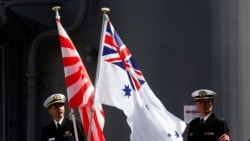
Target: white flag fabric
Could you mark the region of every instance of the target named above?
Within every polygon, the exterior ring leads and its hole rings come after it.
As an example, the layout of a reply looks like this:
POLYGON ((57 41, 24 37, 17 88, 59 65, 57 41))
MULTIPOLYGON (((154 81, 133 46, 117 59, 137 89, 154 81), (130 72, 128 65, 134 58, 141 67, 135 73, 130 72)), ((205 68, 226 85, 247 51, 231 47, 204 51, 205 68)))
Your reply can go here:
POLYGON ((182 134, 186 127, 185 122, 172 114, 168 111, 166 109, 159 99, 155 95, 148 85, 131 54, 116 32, 111 22, 106 14, 103 15, 107 18, 104 22, 103 34, 103 38, 101 40, 101 47, 99 53, 97 77, 96 82, 95 97, 95 101, 111 106, 115 107, 123 111, 127 118, 127 122, 131 130, 131 134, 130 137, 131 141, 183 141, 182 134))

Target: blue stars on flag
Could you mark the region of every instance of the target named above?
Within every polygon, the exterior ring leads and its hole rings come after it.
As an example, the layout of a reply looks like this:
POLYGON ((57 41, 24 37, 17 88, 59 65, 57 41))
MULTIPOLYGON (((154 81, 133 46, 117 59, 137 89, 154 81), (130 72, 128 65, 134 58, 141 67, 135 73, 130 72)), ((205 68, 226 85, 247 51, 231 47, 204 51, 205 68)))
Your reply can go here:
POLYGON ((129 98, 131 95, 130 91, 131 93, 131 88, 130 90, 129 85, 124 85, 125 88, 122 90, 125 92, 125 96, 127 96, 129 98))
POLYGON ((168 132, 168 137, 171 138, 171 134, 169 133, 168 132))
MULTIPOLYGON (((176 131, 175 130, 175 135, 173 135, 177 138, 181 137, 180 136, 180 134, 176 131)), ((169 132, 167 136, 170 138, 172 137, 172 134, 170 133, 169 132)))
POLYGON ((178 132, 176 130, 175 133, 176 138, 179 138, 180 136, 178 132))

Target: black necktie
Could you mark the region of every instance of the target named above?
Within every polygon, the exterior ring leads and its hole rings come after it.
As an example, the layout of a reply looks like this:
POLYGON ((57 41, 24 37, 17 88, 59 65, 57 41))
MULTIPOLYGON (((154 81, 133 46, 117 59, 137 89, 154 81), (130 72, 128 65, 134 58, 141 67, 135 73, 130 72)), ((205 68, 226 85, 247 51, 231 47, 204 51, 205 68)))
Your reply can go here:
POLYGON ((200 123, 202 126, 204 123, 204 118, 201 118, 200 123))
POLYGON ((57 129, 58 131, 62 128, 61 127, 60 123, 57 123, 57 129))

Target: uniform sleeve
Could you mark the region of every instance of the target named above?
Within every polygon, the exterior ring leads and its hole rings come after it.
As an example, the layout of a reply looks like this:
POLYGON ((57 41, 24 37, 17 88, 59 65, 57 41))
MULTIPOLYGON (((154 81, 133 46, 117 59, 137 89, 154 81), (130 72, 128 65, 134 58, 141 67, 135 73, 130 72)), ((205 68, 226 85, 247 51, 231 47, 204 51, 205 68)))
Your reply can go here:
POLYGON ((192 131, 192 125, 191 122, 188 126, 187 139, 187 141, 193 141, 192 135, 191 137, 190 134, 192 131))
POLYGON ((222 130, 222 134, 226 134, 229 135, 229 128, 227 122, 224 120, 222 120, 221 125, 222 130))
POLYGON ((220 124, 219 122, 220 128, 220 133, 218 139, 218 140, 229 141, 229 128, 227 122, 224 120, 220 120, 220 124), (223 137, 224 139, 225 140, 222 139, 223 137))
POLYGON ((41 135, 41 141, 47 141, 46 136, 45 130, 46 129, 42 128, 41 135))

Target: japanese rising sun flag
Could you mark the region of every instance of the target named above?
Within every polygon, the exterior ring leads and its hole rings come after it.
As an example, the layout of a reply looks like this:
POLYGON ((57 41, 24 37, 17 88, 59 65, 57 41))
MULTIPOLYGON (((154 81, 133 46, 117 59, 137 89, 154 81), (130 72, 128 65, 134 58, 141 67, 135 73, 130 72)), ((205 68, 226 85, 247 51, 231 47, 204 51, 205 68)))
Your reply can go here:
POLYGON ((126 46, 122 41, 111 23, 111 22, 106 14, 104 14, 104 25, 102 33, 101 44, 98 62, 99 68, 97 72, 96 86, 95 95, 95 101, 111 106, 115 107, 123 111, 127 118, 127 122, 131 130, 130 141, 183 141, 182 134, 186 127, 185 122, 169 112, 155 95, 148 85, 142 73, 138 67, 130 52, 126 46))
POLYGON ((104 113, 102 107, 100 103, 95 103, 94 106, 93 117, 91 114, 91 108, 93 104, 94 90, 91 80, 79 55, 73 43, 62 26, 60 22, 60 18, 58 12, 56 18, 56 19, 61 47, 62 56, 64 68, 65 78, 68 97, 68 104, 70 108, 78 108, 83 125, 84 130, 87 138, 88 136, 91 141, 106 141, 103 134, 104 118, 104 113), (89 133, 90 126, 91 124, 91 130, 89 135, 89 133))

